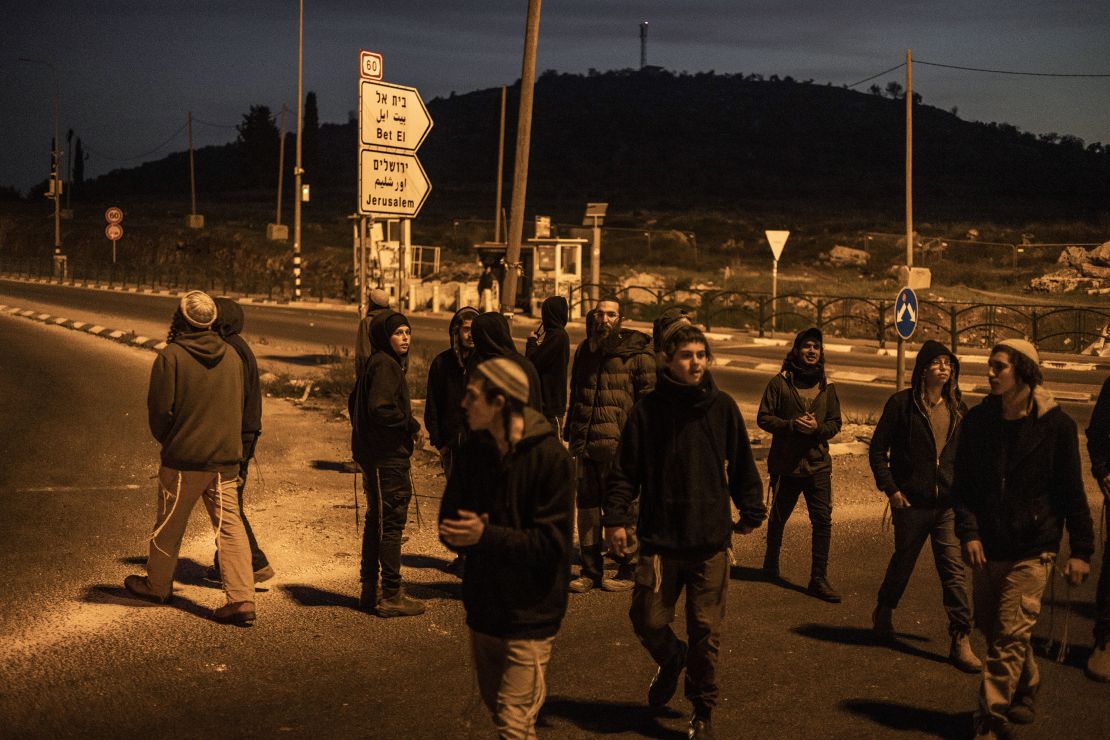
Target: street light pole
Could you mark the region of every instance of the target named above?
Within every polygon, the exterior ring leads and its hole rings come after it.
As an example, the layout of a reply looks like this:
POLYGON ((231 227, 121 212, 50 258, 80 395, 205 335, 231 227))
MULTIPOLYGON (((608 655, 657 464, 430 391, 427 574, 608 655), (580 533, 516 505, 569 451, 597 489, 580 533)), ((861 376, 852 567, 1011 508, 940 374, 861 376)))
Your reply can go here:
POLYGON ((297 301, 301 300, 301 211, 302 189, 302 138, 303 102, 303 0, 299 0, 298 46, 297 95, 297 127, 295 151, 295 165, 294 170, 295 184, 293 238, 293 269, 294 279, 293 300, 297 301))
MULTIPOLYGON (((913 227, 912 204, 912 111, 913 98, 912 79, 912 59, 911 50, 907 48, 906 53, 905 127, 905 215, 907 283, 910 282, 913 265, 913 227)), ((904 377, 906 368, 905 341, 899 336, 897 348, 896 371, 896 390, 901 391, 904 386, 904 377)))
POLYGON ((54 257, 56 274, 60 269, 60 265, 65 262, 61 250, 60 221, 60 211, 61 195, 59 191, 59 170, 61 153, 59 149, 59 122, 60 88, 58 76, 55 66, 47 60, 20 57, 19 61, 26 63, 46 65, 51 71, 53 76, 54 88, 53 115, 54 134, 52 152, 51 185, 50 189, 54 202, 54 257))

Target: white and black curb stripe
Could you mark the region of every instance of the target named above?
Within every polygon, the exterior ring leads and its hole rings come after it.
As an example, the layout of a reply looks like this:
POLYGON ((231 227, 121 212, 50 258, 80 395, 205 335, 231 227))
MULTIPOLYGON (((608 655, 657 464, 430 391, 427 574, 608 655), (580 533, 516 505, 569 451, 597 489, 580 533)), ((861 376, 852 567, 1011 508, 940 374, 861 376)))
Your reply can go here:
POLYGON ((55 317, 48 314, 8 306, 0 305, 0 312, 4 312, 43 323, 50 324, 96 336, 139 348, 158 351, 166 347, 165 341, 137 335, 133 332, 127 332, 85 322, 72 320, 62 317, 55 317))

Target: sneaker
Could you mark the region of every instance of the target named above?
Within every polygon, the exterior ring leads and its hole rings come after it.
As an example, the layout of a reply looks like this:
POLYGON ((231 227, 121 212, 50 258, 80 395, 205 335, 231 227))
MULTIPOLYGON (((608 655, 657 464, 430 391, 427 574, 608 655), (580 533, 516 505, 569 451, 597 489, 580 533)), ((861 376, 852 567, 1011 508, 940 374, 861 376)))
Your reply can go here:
POLYGON ((172 598, 172 585, 170 594, 161 594, 155 591, 149 582, 148 577, 136 575, 131 575, 126 577, 123 584, 126 590, 132 595, 144 600, 159 604, 167 604, 172 598))
POLYGON ((686 663, 688 647, 685 642, 679 641, 677 652, 666 665, 659 667, 649 686, 647 697, 649 706, 658 707, 666 705, 674 695, 677 689, 679 678, 686 663))
POLYGON ((399 590, 391 595, 385 596, 378 601, 375 608, 376 615, 383 618, 395 617, 414 616, 423 614, 427 608, 424 603, 407 595, 403 590, 399 590))
POLYGON ((842 599, 840 595, 833 589, 831 585, 825 577, 812 577, 807 588, 807 593, 814 597, 830 603, 840 603, 842 599))
POLYGON ((222 624, 229 624, 244 627, 252 626, 256 620, 255 603, 247 601, 231 602, 215 610, 213 614, 214 620, 222 624))
POLYGON ((622 592, 630 590, 634 587, 634 581, 630 579, 619 578, 606 578, 602 578, 601 588, 608 592, 622 592))
POLYGON ((1007 720, 1012 723, 1022 725, 1031 724, 1035 719, 1035 707, 1036 689, 1016 693, 1013 700, 1010 708, 1006 714, 1007 720))
POLYGON ((951 638, 949 661, 956 668, 966 673, 977 673, 982 670, 983 664, 973 651, 968 633, 954 633, 951 638))
POLYGON ((707 716, 703 717, 695 713, 691 719, 687 734, 688 740, 713 740, 715 736, 712 729, 711 719, 707 716))
POLYGON ((893 609, 878 603, 872 615, 872 631, 875 639, 882 642, 886 642, 893 639, 895 633, 892 621, 893 609))
POLYGON ((1110 682, 1110 651, 1107 647, 1107 640, 1105 636, 1097 640, 1086 665, 1085 673, 1090 679, 1101 682, 1110 682))
POLYGON ((592 590, 597 584, 593 579, 585 576, 580 576, 571 580, 568 585, 568 590, 573 593, 586 593, 592 590))

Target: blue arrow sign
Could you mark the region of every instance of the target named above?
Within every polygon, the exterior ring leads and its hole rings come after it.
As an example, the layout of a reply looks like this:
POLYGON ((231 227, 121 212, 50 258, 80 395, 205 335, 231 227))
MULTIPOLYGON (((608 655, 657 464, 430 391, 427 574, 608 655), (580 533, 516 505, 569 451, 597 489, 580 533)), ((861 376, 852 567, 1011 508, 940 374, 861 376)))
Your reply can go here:
POLYGON ((902 340, 910 340, 918 324, 918 301, 915 293, 910 287, 904 287, 897 296, 895 307, 895 328, 902 340))

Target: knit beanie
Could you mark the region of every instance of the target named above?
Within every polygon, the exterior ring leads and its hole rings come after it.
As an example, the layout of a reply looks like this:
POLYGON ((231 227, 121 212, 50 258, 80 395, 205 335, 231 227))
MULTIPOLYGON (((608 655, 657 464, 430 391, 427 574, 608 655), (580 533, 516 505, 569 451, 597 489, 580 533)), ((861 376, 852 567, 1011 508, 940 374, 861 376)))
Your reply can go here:
POLYGON ((1039 367, 1041 362, 1036 347, 1030 342, 1024 339, 1017 338, 1003 339, 997 343, 1000 346, 1005 346, 1015 351, 1029 359, 1039 367))
POLYGON ((490 384, 504 392, 508 396, 527 405, 529 398, 529 382, 527 374, 515 361, 502 357, 497 357, 485 361, 477 366, 477 372, 485 378, 490 384))
POLYGON ((208 295, 201 291, 194 290, 187 293, 181 298, 179 306, 182 314, 186 321, 192 326, 199 329, 209 329, 217 319, 218 313, 214 300, 208 295))
POLYGON ((666 309, 653 323, 653 348, 655 352, 661 352, 666 342, 675 331, 682 326, 691 325, 688 311, 683 307, 674 307, 666 309))
POLYGON ((389 308, 390 304, 390 300, 389 295, 386 291, 379 288, 375 288, 370 291, 368 298, 369 307, 372 311, 375 308, 389 308))

